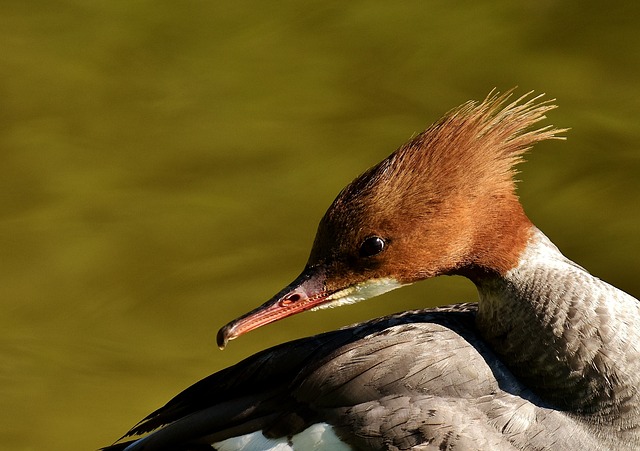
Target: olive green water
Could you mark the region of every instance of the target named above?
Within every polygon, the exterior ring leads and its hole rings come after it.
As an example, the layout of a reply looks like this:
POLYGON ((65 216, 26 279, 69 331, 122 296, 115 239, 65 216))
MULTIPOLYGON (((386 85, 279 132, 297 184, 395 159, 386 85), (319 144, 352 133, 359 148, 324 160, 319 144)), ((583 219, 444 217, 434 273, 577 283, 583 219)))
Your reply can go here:
POLYGON ((633 2, 433 2, 237 2, 25 1, 4 0, 0 10, 0 450, 91 450, 111 443, 139 419, 191 383, 266 346, 398 310, 476 299, 472 285, 459 277, 430 281, 355 306, 301 315, 245 336, 220 353, 214 343, 216 328, 268 298, 297 275, 304 265, 318 219, 343 185, 449 109, 471 98, 482 99, 494 86, 502 90, 518 85, 520 94, 533 89, 557 98, 561 108, 550 114, 549 123, 571 128, 568 141, 540 144, 522 169, 520 195, 531 218, 571 257, 596 274, 638 297, 640 158, 640 8, 633 2))

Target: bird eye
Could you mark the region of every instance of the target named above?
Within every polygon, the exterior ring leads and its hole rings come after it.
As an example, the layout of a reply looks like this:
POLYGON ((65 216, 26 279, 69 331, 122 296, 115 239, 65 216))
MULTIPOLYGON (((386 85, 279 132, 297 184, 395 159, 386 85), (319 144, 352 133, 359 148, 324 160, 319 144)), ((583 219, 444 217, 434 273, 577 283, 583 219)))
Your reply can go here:
POLYGON ((386 244, 384 240, 377 236, 373 236, 365 239, 361 245, 359 252, 360 257, 370 257, 380 253, 384 250, 386 244))

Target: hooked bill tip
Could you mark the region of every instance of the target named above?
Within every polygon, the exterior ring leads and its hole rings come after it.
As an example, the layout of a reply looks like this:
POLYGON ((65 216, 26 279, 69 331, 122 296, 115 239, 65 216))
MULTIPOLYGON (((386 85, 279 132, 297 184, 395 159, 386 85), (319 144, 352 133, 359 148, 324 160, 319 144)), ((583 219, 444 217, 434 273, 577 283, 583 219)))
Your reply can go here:
POLYGON ((217 345, 220 350, 224 350, 229 340, 227 333, 227 329, 228 328, 224 327, 220 329, 219 330, 217 334, 217 345))

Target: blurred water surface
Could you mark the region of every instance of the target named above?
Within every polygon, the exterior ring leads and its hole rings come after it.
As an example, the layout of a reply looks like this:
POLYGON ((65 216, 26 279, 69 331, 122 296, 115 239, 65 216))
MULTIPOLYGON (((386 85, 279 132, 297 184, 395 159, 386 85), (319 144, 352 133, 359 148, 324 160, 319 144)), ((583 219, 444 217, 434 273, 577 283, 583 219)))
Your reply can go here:
POLYGON ((218 327, 270 297, 302 270, 320 216, 342 186, 448 110, 469 99, 482 99, 492 88, 544 92, 557 99, 561 109, 550 113, 548 123, 571 128, 567 141, 540 144, 522 167, 520 195, 531 218, 571 257, 596 274, 638 297, 640 129, 640 62, 639 5, 632 2, 528 2, 277 2, 4 1, 0 5, 0 354, 0 448, 15 450, 93 449, 111 443, 133 423, 191 383, 266 346, 399 310, 476 299, 472 284, 456 277, 430 281, 354 306, 302 315, 252 333, 219 352, 213 342, 218 327))

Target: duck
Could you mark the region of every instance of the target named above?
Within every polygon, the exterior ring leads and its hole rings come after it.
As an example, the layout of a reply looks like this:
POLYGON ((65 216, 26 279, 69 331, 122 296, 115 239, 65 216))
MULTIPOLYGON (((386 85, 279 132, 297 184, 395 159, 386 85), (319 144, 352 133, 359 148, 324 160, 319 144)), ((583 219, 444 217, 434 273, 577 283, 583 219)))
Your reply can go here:
POLYGON ((443 275, 461 275, 477 286, 478 302, 402 312, 277 345, 200 380, 148 415, 106 450, 148 451, 321 450, 640 450, 640 304, 637 299, 590 274, 563 254, 528 218, 516 194, 516 167, 535 143, 561 138, 566 129, 537 125, 556 104, 529 93, 514 99, 513 90, 500 94, 494 90, 483 101, 470 101, 454 109, 351 182, 338 195, 320 221, 308 261, 300 275, 267 302, 223 326, 216 337, 220 348, 249 331, 299 313, 358 302, 413 283, 443 275))

